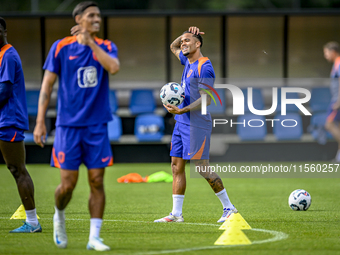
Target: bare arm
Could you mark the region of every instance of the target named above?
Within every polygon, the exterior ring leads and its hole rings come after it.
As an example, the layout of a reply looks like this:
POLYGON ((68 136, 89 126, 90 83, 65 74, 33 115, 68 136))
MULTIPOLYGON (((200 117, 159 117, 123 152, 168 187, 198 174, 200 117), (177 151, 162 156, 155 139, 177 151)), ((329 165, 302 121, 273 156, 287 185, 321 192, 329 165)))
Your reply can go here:
POLYGON ((103 67, 108 72, 113 75, 114 74, 118 72, 120 68, 120 63, 118 59, 119 58, 113 58, 108 54, 100 47, 96 44, 94 40, 86 30, 87 29, 82 29, 79 25, 75 25, 77 26, 72 27, 71 32, 72 34, 77 36, 77 39, 79 43, 89 46, 96 56, 99 62, 103 67))
POLYGON ((172 43, 171 42, 170 49, 175 56, 180 60, 179 55, 181 51, 180 47, 181 43, 181 36, 177 37, 172 43))
MULTIPOLYGON (((189 105, 181 109, 173 105, 168 104, 163 106, 167 109, 169 113, 176 114, 182 114, 191 111, 199 110, 201 107, 202 97, 201 97, 189 105)), ((200 90, 200 94, 206 94, 207 96, 207 105, 210 105, 211 103, 211 98, 207 92, 206 91, 200 90)), ((210 90, 206 90, 210 93, 212 93, 212 91, 210 90)))
POLYGON ((44 147, 45 140, 46 138, 46 134, 45 115, 49 104, 53 86, 57 78, 57 74, 46 70, 44 75, 42 84, 39 97, 38 112, 36 121, 36 125, 33 133, 34 135, 34 140, 36 144, 42 147, 44 147))
POLYGON ((120 63, 118 59, 117 58, 113 58, 110 56, 100 47, 92 40, 88 45, 92 50, 95 54, 99 62, 103 67, 103 68, 111 74, 113 75, 114 74, 118 72, 120 68, 120 63))

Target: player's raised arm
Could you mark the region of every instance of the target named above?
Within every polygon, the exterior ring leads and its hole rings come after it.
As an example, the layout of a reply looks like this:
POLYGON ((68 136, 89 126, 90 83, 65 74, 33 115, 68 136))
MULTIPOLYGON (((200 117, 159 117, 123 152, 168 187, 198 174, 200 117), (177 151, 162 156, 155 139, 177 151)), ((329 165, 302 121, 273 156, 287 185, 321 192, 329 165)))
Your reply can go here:
POLYGON ((89 44, 89 45, 93 51, 95 53, 98 60, 104 68, 107 71, 112 75, 116 73, 120 70, 120 63, 118 58, 113 58, 108 55, 105 51, 96 44, 93 41, 93 44, 89 44))
POLYGON ((85 29, 83 29, 78 33, 77 37, 79 43, 86 45, 88 45, 92 50, 96 56, 99 62, 103 67, 108 72, 113 75, 114 74, 118 72, 120 68, 120 63, 118 59, 119 58, 114 58, 112 57, 100 47, 96 44, 94 40, 90 35, 85 29))
POLYGON ((42 85, 40 92, 39 99, 38 112, 36 121, 36 125, 33 133, 34 135, 34 140, 36 144, 42 147, 44 147, 47 132, 46 130, 45 119, 45 115, 49 104, 53 86, 57 78, 57 74, 46 70, 44 74, 42 85))
POLYGON ((172 43, 171 42, 170 49, 175 56, 180 60, 179 53, 180 55, 181 50, 180 45, 181 47, 181 37, 183 36, 181 36, 177 37, 172 43))

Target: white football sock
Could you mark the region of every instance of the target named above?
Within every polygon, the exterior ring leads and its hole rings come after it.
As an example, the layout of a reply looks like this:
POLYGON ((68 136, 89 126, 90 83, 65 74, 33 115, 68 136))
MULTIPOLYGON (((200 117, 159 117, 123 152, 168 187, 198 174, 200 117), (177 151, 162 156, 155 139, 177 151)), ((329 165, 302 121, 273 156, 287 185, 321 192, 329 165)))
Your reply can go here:
POLYGON ((65 221, 65 208, 64 210, 60 210, 55 206, 54 222, 55 221, 64 223, 65 221))
POLYGON ((90 221, 90 232, 89 239, 94 238, 99 238, 101 228, 103 220, 99 218, 91 218, 90 221))
POLYGON ((234 208, 234 207, 230 201, 226 191, 224 188, 223 190, 217 193, 214 194, 220 199, 220 200, 223 206, 223 208, 234 208))
POLYGON ((176 195, 174 194, 172 195, 173 199, 173 204, 172 215, 173 215, 177 217, 178 217, 182 215, 182 210, 184 199, 184 195, 176 195))
POLYGON ((33 210, 25 210, 26 214, 26 222, 34 227, 35 227, 39 224, 36 213, 36 209, 31 209, 33 210))
POLYGON ((340 150, 338 150, 336 156, 336 160, 339 161, 340 161, 340 150))

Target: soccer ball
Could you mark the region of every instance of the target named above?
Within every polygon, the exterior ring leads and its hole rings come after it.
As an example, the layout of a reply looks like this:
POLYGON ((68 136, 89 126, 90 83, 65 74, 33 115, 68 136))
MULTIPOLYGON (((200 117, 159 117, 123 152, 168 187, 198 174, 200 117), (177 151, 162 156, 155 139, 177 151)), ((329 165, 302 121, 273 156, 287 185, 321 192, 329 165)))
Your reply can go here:
POLYGON ((288 203, 291 209, 295 211, 305 211, 310 207, 311 203, 311 198, 310 194, 306 191, 302 189, 297 189, 290 194, 289 198, 288 203))
POLYGON ((160 98, 163 104, 168 105, 166 104, 170 104, 176 106, 180 105, 183 101, 185 97, 185 94, 183 89, 182 86, 177 83, 173 82, 171 82, 166 84, 161 88, 160 93, 160 98))

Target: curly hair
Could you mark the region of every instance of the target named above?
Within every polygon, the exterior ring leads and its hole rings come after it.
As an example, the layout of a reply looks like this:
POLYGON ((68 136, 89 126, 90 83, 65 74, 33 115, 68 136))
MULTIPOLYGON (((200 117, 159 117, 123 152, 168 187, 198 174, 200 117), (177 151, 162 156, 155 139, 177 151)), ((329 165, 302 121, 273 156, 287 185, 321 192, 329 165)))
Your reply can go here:
POLYGON ((196 35, 198 34, 194 34, 188 31, 184 31, 182 35, 188 33, 192 34, 193 36, 193 37, 197 38, 200 42, 201 44, 200 45, 200 49, 203 45, 203 39, 201 35, 200 34, 196 35))

